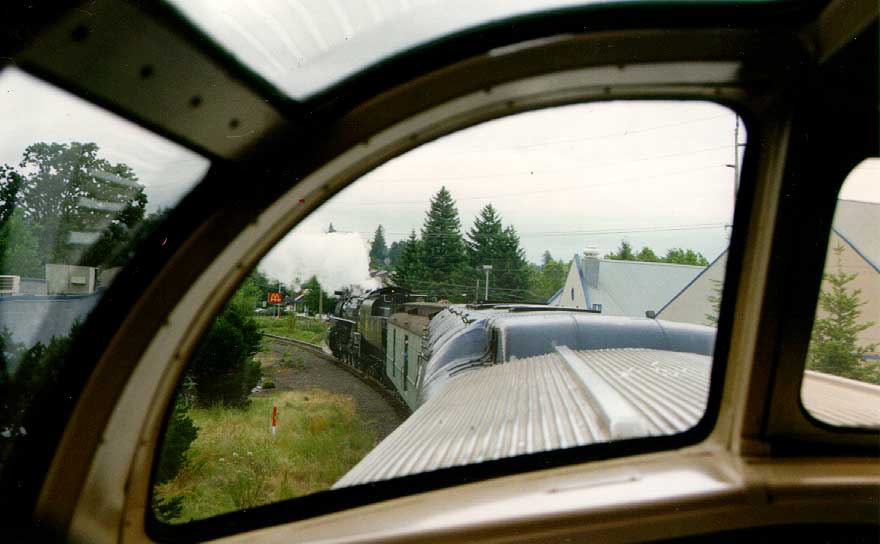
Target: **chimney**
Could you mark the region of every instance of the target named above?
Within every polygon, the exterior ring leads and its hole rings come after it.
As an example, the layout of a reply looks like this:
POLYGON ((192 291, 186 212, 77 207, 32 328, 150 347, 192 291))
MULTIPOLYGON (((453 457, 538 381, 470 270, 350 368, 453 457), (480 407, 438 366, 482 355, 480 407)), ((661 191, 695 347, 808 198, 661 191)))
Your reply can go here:
POLYGON ((589 287, 594 288, 598 288, 599 278, 599 267, 600 265, 598 248, 594 246, 588 246, 584 252, 584 272, 586 281, 589 287))

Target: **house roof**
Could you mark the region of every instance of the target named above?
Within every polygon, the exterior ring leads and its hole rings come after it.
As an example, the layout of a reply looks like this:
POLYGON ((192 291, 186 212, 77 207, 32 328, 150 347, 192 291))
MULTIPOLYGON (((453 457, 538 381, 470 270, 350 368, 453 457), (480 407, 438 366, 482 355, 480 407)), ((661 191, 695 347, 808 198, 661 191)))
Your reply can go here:
POLYGON ((693 280, 706 267, 687 265, 636 261, 629 261, 606 259, 597 259, 599 263, 598 288, 590 287, 586 280, 585 260, 576 255, 575 259, 583 288, 590 304, 602 304, 603 313, 615 315, 644 316, 647 310, 657 311, 693 280))
POLYGON ((876 270, 880 273, 880 228, 880 204, 867 202, 848 200, 838 200, 837 208, 833 223, 834 231, 839 235, 861 256, 876 270))
POLYGON ((561 287, 550 297, 547 299, 546 304, 551 305, 555 303, 561 295, 565 287, 561 287))

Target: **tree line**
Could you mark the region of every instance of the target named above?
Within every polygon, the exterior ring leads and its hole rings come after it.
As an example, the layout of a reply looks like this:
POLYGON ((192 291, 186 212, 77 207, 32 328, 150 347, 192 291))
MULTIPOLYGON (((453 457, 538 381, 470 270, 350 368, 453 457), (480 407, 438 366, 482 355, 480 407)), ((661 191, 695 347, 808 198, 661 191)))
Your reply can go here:
POLYGON ((708 266, 709 262, 702 254, 691 249, 671 248, 667 251, 663 257, 658 256, 650 247, 643 247, 639 252, 634 252, 631 244, 627 241, 623 240, 617 250, 611 253, 605 254, 606 259, 662 263, 692 265, 697 266, 708 266))
POLYGON ((485 266, 492 266, 489 276, 489 300, 530 301, 529 267, 517 233, 512 225, 504 225, 501 217, 491 204, 487 204, 477 216, 471 229, 463 235, 457 208, 451 194, 444 186, 431 199, 422 228, 417 235, 414 228, 407 239, 393 243, 391 247, 387 247, 382 226, 378 227, 371 243, 370 251, 371 267, 390 271, 392 283, 414 292, 427 294, 451 301, 472 301, 485 298, 485 266))

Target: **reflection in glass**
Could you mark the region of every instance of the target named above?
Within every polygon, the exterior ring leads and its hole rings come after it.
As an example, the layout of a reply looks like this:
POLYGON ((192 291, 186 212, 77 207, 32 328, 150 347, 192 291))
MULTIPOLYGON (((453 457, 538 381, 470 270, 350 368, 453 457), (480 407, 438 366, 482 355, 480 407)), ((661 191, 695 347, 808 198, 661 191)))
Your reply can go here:
POLYGON ((9 67, 0 73, 1 110, 4 121, 0 127, 0 401, 0 465, 17 442, 28 437, 28 415, 41 395, 51 394, 68 349, 81 324, 131 256, 131 250, 163 218, 164 212, 203 176, 209 161, 151 133, 15 69, 9 67))

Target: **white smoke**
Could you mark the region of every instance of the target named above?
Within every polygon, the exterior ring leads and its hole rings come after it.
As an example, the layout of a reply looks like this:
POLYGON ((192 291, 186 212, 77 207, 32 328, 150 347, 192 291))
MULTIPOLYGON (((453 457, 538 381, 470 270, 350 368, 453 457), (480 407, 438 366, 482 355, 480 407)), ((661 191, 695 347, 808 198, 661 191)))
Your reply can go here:
POLYGON ((381 282, 369 276, 369 252, 367 243, 359 233, 328 233, 319 231, 305 232, 298 229, 289 234, 274 247, 258 266, 261 271, 289 286, 298 280, 303 283, 313 276, 317 277, 324 290, 331 294, 336 290, 352 286, 367 290, 379 287, 381 282))

